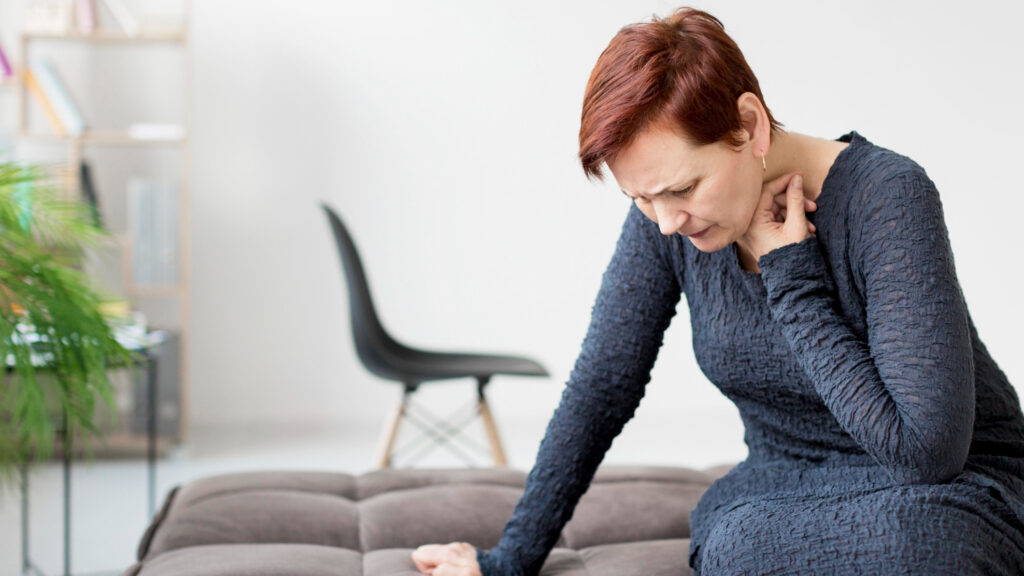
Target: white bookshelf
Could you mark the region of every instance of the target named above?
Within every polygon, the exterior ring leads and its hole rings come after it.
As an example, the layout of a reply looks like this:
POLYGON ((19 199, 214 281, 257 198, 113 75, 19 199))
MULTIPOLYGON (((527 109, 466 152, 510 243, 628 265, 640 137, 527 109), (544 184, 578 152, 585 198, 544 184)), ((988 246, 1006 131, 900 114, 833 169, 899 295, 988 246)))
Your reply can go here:
MULTIPOLYGON (((130 301, 133 309, 149 314, 146 308, 157 306, 154 301, 161 302, 163 310, 174 309, 173 320, 152 327, 177 331, 180 335, 178 366, 179 383, 177 429, 171 438, 161 438, 161 442, 181 443, 185 440, 188 427, 188 389, 191 298, 190 177, 190 122, 191 46, 189 32, 191 0, 181 0, 181 29, 165 31, 145 31, 136 35, 128 35, 116 29, 112 21, 103 22, 100 28, 89 34, 78 33, 72 20, 67 33, 18 30, 14 46, 10 36, 0 37, 16 76, 0 81, 0 97, 7 98, 6 93, 15 92, 15 126, 1 125, 0 131, 13 131, 12 143, 17 151, 27 146, 37 150, 45 148, 47 156, 58 155, 65 177, 61 179, 64 195, 79 199, 79 164, 87 156, 96 181, 96 173, 104 168, 104 161, 95 159, 101 150, 122 149, 136 154, 177 153, 180 170, 174 182, 177 191, 176 282, 168 284, 135 285, 133 270, 135 240, 127 230, 127 216, 123 230, 119 225, 111 229, 114 244, 113 249, 120 262, 118 291, 120 296, 130 301), (66 54, 96 46, 123 51, 145 51, 157 46, 179 52, 181 57, 179 84, 182 114, 180 135, 138 138, 129 130, 99 125, 75 136, 58 136, 38 111, 40 105, 21 79, 24 64, 37 48, 59 44, 61 53, 66 54)), ((107 206, 116 205, 127 215, 128 188, 126 179, 118 186, 99 186, 101 213, 107 206)), ((118 448, 115 453, 130 451, 145 452, 144 435, 119 431, 107 435, 118 448)), ((115 90, 103 98, 124 98, 123 94, 115 90)), ((15 159, 31 162, 36 161, 30 154, 15 159)), ((69 84, 68 89, 74 97, 78 84, 69 84)), ((97 453, 102 453, 103 441, 96 443, 97 453)))

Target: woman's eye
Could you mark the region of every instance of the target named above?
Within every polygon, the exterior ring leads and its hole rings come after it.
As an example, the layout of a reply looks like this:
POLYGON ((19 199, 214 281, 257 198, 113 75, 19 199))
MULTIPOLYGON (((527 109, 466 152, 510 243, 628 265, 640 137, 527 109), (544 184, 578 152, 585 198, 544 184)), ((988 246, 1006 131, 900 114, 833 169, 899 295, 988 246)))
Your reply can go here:
MULTIPOLYGON (((683 190, 672 191, 666 192, 676 198, 685 197, 691 193, 695 187, 695 185, 692 185, 683 190)), ((648 204, 652 201, 648 198, 640 196, 636 196, 638 197, 633 197, 633 201, 638 204, 642 204, 644 205, 648 204)))

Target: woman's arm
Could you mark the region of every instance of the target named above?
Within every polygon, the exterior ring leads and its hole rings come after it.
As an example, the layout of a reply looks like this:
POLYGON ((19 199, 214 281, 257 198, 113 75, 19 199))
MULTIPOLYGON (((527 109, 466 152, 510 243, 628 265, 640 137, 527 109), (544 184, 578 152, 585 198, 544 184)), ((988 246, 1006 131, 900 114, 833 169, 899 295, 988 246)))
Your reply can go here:
POLYGON ((773 250, 759 259, 771 312, 818 393, 843 428, 898 482, 909 484, 947 482, 963 470, 971 440, 974 414, 973 360, 966 307, 957 279, 938 192, 920 168, 898 175, 864 192, 850 219, 851 267, 862 282, 866 307, 867 341, 854 334, 840 313, 839 304, 829 289, 831 278, 816 236, 773 250))
POLYGON ((681 291, 668 259, 664 241, 655 226, 634 206, 630 210, 611 261, 604 275, 581 352, 541 443, 535 465, 528 476, 524 492, 496 547, 488 551, 478 549, 478 561, 484 576, 507 575, 532 575, 538 572, 590 482, 605 453, 626 422, 632 417, 642 397, 666 329, 675 311, 681 291))

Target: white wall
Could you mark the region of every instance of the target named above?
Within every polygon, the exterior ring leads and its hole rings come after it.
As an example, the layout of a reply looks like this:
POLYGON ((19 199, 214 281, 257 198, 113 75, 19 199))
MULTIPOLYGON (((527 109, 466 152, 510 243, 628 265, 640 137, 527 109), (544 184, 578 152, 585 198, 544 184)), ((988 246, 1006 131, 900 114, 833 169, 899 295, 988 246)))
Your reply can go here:
MULTIPOLYGON (((596 185, 585 180, 575 158, 580 105, 585 82, 598 55, 620 26, 672 10, 674 2, 642 0, 364 2, 203 0, 194 2, 193 169, 193 326, 190 404, 193 424, 353 422, 377 428, 399 391, 368 374, 356 360, 349 332, 345 289, 335 250, 318 200, 327 200, 345 216, 364 255, 380 313, 394 334, 416 346, 525 353, 541 360, 554 375, 548 380, 497 378, 491 388, 499 422, 514 444, 513 465, 528 466, 581 343, 594 296, 628 204, 612 184, 596 185)), ((1024 11, 1018 3, 987 1, 965 10, 960 2, 743 1, 694 2, 719 17, 744 51, 774 114, 789 130, 833 139, 855 128, 869 140, 912 157, 924 166, 942 193, 961 282, 980 334, 1013 383, 1024 387, 1024 366, 1017 329, 1024 321, 1016 286, 1019 218, 1024 211, 1020 173, 1024 119, 1016 107, 1024 82, 1018 59, 1024 48, 1017 26, 1024 11)), ((726 459, 742 454, 742 428, 735 411, 704 378, 692 358, 686 308, 682 304, 639 412, 609 458, 687 463, 695 458, 692 439, 719 442, 726 459), (666 441, 646 448, 628 440, 653 431, 666 441)), ((469 387, 447 384, 431 400, 462 403, 469 387)))
MULTIPOLYGON (((376 427, 398 392, 363 371, 352 350, 342 275, 318 199, 329 201, 346 217, 363 252, 380 312, 391 331, 412 344, 525 353, 540 359, 553 373, 551 380, 496 379, 492 393, 501 423, 533 447, 557 401, 583 335, 594 296, 628 203, 611 185, 593 185, 584 178, 575 158, 581 96, 592 65, 613 34, 624 24, 669 12, 676 3, 651 1, 495 2, 291 2, 285 10, 278 4, 222 0, 197 3, 195 16, 194 313, 192 412, 195 425, 231 421, 365 421, 376 427)), ((746 54, 774 114, 791 130, 833 139, 855 128, 871 141, 910 156, 924 166, 941 191, 961 281, 980 334, 1013 383, 1024 387, 1024 367, 1017 330, 1024 318, 1018 299, 1016 250, 1024 186, 1019 177, 1024 120, 1015 105, 1024 83, 1016 55, 1024 53, 1024 42, 1016 28, 1023 11, 1015 2, 981 2, 968 12, 955 2, 704 2, 694 4, 718 16, 746 54)), ((734 410, 701 375, 690 348, 687 310, 681 305, 637 418, 629 427, 663 430, 670 458, 687 459, 680 441, 711 422, 733 445, 740 443, 742 428, 734 410)), ((446 398, 456 401, 467 390, 449 385, 446 398)))

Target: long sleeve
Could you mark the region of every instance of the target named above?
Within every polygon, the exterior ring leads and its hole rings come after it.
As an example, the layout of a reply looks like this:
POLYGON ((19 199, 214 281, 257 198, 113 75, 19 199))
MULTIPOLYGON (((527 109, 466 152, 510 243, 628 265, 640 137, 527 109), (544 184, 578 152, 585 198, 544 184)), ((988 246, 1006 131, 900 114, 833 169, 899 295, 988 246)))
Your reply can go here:
POLYGON ((841 427, 900 484, 944 483, 963 470, 971 440, 975 406, 974 369, 967 311, 956 275, 938 191, 922 169, 903 172, 865 190, 851 203, 849 263, 861 289, 865 307, 866 341, 853 332, 841 313, 821 244, 816 236, 771 251, 759 260, 772 317, 779 324, 806 375, 841 427))
POLYGON ((635 411, 642 397, 666 329, 675 313, 681 290, 669 263, 664 241, 656 228, 635 206, 630 209, 611 261, 604 275, 581 352, 540 445, 536 463, 527 478, 524 492, 496 547, 489 550, 478 549, 478 561, 484 576, 526 576, 538 573, 612 442, 635 411))

